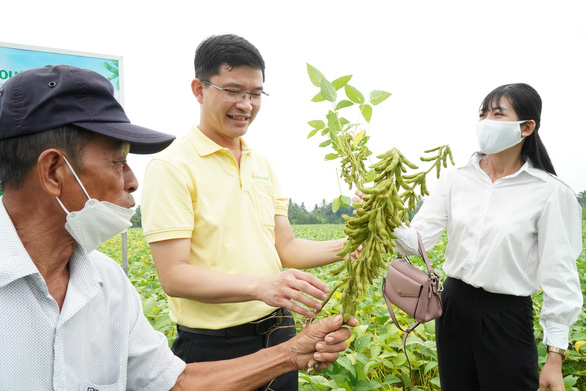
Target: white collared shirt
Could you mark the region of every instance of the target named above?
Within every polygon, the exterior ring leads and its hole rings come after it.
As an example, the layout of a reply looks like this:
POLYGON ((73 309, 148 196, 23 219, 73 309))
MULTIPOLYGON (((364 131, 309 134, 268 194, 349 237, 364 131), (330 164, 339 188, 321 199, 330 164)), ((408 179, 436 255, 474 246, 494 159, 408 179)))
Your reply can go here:
POLYGON ((61 311, 49 292, 45 282, 23 246, 0 198, 0 348, 0 390, 65 390, 102 391, 125 390, 169 390, 185 368, 185 364, 170 351, 166 337, 152 328, 143 314, 140 297, 118 264, 96 250, 87 257, 77 245, 69 263, 70 278, 65 299, 61 311))
POLYGON ((544 343, 564 349, 568 346, 569 327, 575 322, 582 308, 582 295, 575 262, 582 250, 581 208, 573 191, 554 176, 535 168, 527 161, 518 172, 493 182, 479 166, 480 154, 475 154, 466 166, 450 170, 442 177, 413 220, 410 229, 404 226, 396 229, 397 241, 397 251, 407 254, 417 254, 417 242, 415 230, 419 232, 426 249, 432 248, 446 227, 448 240, 443 269, 447 276, 459 279, 470 285, 494 293, 527 296, 543 291, 543 304, 540 316, 540 322, 544 330, 544 343))

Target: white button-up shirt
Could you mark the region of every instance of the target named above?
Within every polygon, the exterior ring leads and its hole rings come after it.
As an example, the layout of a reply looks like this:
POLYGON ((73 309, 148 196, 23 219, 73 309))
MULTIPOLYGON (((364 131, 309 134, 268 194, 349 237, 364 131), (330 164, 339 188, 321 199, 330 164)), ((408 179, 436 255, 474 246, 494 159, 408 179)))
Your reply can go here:
POLYGON ((0 390, 70 390, 97 391, 130 390, 169 390, 174 384, 186 365, 170 351, 166 337, 152 328, 143 314, 140 297, 118 264, 101 253, 93 252, 87 257, 77 245, 69 263, 70 278, 65 299, 61 311, 48 291, 47 285, 24 248, 0 198, 0 390))
POLYGON ((447 276, 459 279, 473 286, 494 293, 522 296, 528 296, 543 291, 543 304, 540 316, 540 322, 544 330, 544 343, 564 349, 568 346, 569 327, 575 322, 582 308, 582 295, 575 262, 582 250, 581 208, 573 191, 554 176, 535 168, 527 161, 517 173, 501 178, 493 183, 479 166, 480 154, 475 154, 466 166, 450 170, 442 177, 413 220, 410 229, 404 226, 396 229, 398 251, 407 254, 417 254, 417 242, 415 230, 419 232, 426 249, 432 248, 443 231, 447 229, 448 242, 443 269, 447 276))

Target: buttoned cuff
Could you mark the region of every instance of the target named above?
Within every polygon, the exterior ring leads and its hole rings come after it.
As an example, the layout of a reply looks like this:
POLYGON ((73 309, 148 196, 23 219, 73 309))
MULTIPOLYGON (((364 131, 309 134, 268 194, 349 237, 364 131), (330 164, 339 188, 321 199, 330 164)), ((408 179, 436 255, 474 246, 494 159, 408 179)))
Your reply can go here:
POLYGON ((540 319, 540 323, 543 329, 544 335, 543 339, 543 343, 548 346, 553 346, 565 350, 567 350, 569 342, 569 327, 549 320, 540 319))

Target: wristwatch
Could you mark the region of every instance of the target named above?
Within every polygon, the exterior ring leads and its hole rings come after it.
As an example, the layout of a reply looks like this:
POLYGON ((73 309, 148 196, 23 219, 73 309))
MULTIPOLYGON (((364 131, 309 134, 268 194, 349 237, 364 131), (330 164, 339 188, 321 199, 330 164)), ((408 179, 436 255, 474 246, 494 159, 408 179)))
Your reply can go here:
POLYGON ((551 346, 547 346, 547 352, 549 353, 551 352, 559 354, 563 357, 561 358, 564 359, 566 358, 566 350, 561 349, 556 347, 551 346))

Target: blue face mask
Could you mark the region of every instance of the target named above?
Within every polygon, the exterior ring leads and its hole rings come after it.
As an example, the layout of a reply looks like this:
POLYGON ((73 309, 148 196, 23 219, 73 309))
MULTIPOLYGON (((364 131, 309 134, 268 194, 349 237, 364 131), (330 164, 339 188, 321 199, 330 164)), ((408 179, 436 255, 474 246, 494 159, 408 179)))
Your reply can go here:
POLYGON ((71 212, 68 211, 58 197, 56 197, 60 205, 67 214, 65 228, 81 247, 87 255, 103 243, 118 234, 124 231, 131 226, 130 219, 134 214, 134 210, 130 208, 126 208, 104 201, 100 201, 90 198, 86 190, 73 169, 65 157, 62 157, 72 172, 76 180, 81 187, 88 199, 82 210, 71 212))

